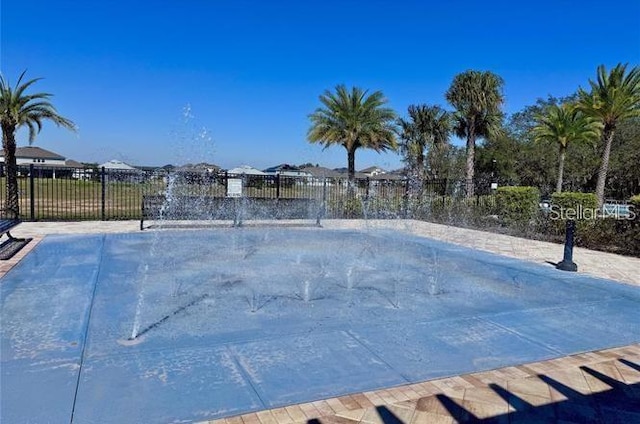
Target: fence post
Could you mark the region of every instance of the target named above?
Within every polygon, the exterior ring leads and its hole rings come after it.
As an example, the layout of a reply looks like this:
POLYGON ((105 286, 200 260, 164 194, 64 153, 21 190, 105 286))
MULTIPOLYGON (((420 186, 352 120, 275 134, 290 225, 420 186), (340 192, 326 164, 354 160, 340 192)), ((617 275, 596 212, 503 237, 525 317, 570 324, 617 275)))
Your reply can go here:
POLYGON ((409 196, 410 184, 410 179, 406 177, 404 188, 403 200, 404 204, 404 219, 408 219, 409 196))
POLYGON ((106 220, 106 184, 105 167, 101 167, 101 218, 103 221, 106 220))
POLYGON ((276 190, 276 198, 279 199, 280 197, 280 175, 278 172, 275 176, 276 190))
POLYGON ((30 219, 31 221, 35 221, 35 194, 34 171, 34 165, 30 164, 29 172, 30 194, 30 219))
POLYGON ((366 187, 365 196, 365 200, 368 200, 370 191, 370 179, 368 175, 366 178, 366 187))
POLYGON ((323 186, 322 199, 322 203, 319 209, 317 224, 320 226, 320 215, 322 215, 322 219, 326 217, 327 203, 327 177, 323 177, 323 186))

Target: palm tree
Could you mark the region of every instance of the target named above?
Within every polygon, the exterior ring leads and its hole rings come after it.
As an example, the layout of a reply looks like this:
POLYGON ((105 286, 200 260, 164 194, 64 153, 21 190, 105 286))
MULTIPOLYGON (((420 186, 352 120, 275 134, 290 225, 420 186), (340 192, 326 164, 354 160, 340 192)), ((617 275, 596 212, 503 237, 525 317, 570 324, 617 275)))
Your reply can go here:
POLYGON ((601 140, 603 144, 603 151, 596 187, 596 195, 599 209, 604 204, 604 192, 612 143, 617 124, 621 121, 630 118, 640 116, 640 68, 634 67, 626 74, 627 65, 619 64, 608 73, 604 65, 600 65, 597 70, 597 81, 588 80, 591 87, 590 93, 580 88, 578 93, 580 109, 587 115, 599 120, 603 126, 601 140))
POLYGON ((562 187, 565 157, 569 143, 580 142, 588 142, 595 143, 600 136, 602 125, 597 121, 587 116, 574 105, 566 103, 559 106, 555 104, 550 105, 544 115, 536 115, 536 121, 537 125, 533 128, 533 134, 536 141, 558 143, 559 151, 558 176, 556 186, 556 192, 562 192, 562 187))
POLYGON ((47 93, 25 94, 26 90, 41 78, 35 79, 22 83, 26 71, 23 71, 13 89, 5 78, 0 75, 0 123, 2 131, 2 138, 7 180, 7 187, 6 210, 12 213, 17 218, 19 214, 19 207, 16 158, 15 154, 16 148, 16 130, 25 125, 29 131, 29 144, 33 142, 40 131, 44 120, 49 120, 58 125, 75 131, 75 126, 72 121, 59 115, 49 100, 53 95, 47 93))
POLYGON ((326 148, 332 145, 341 145, 347 150, 348 178, 351 185, 355 175, 355 153, 358 148, 368 148, 379 152, 396 149, 395 124, 396 115, 393 110, 383 106, 388 102, 380 90, 368 95, 368 91, 354 86, 350 91, 343 85, 337 85, 334 93, 327 90, 319 98, 323 106, 318 108, 310 115, 311 125, 307 135, 308 139, 311 143, 320 143, 326 148))
MULTIPOLYGON (((451 118, 449 113, 439 106, 435 105, 431 106, 423 104, 421 105, 410 105, 408 108, 409 120, 402 118, 398 119, 399 136, 401 140, 400 149, 410 167, 414 169, 421 184, 426 178, 425 155, 425 150, 429 148, 429 153, 436 152, 441 152, 448 143, 451 132, 451 118)), ((432 167, 436 164, 432 163, 432 167)))
POLYGON ((501 106, 504 100, 502 92, 503 80, 499 76, 488 71, 481 71, 469 70, 455 76, 453 81, 445 95, 448 102, 455 108, 454 117, 454 129, 458 137, 466 138, 466 197, 472 197, 474 192, 474 175, 475 145, 477 138, 485 138, 497 135, 500 131, 502 120, 501 106))

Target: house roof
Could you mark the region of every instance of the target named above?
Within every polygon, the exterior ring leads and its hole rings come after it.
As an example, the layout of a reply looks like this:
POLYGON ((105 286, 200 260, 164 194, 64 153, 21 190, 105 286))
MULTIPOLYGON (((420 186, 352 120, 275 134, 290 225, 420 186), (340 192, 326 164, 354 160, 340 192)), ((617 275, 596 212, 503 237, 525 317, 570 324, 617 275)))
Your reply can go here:
POLYGON ((99 167, 103 167, 106 169, 111 169, 130 170, 135 170, 137 171, 138 169, 121 161, 117 160, 111 160, 109 161, 99 165, 99 167))
POLYGON ((315 177, 337 177, 341 175, 337 172, 331 169, 325 167, 317 166, 313 166, 309 167, 305 167, 301 168, 301 171, 308 173, 315 177))
POLYGON ((369 167, 361 170, 358 172, 368 174, 374 172, 386 173, 387 171, 377 166, 371 166, 369 167))
MULTIPOLYGON (((65 160, 65 157, 53 152, 34 146, 28 146, 24 147, 16 147, 16 158, 38 159, 61 160, 65 160)), ((4 151, 0 154, 4 157, 4 151)))
POLYGON ((396 181, 405 180, 404 176, 396 173, 385 173, 383 174, 378 174, 368 177, 372 180, 392 180, 396 181))
POLYGON ((299 167, 287 164, 281 164, 263 170, 267 173, 272 173, 284 171, 298 171, 302 170, 299 167))
POLYGON ((67 159, 65 162, 65 164, 67 167, 71 167, 79 169, 83 169, 87 167, 85 165, 81 163, 71 159, 67 159))
MULTIPOLYGON (((333 170, 333 171, 337 174, 333 176, 344 178, 348 178, 348 168, 344 167, 340 168, 337 168, 333 170)), ((363 179, 368 177, 368 175, 361 172, 355 172, 353 176, 357 179, 363 179)))
POLYGON ((258 175, 266 175, 266 173, 248 165, 242 165, 242 166, 231 169, 227 171, 230 174, 237 174, 258 175))

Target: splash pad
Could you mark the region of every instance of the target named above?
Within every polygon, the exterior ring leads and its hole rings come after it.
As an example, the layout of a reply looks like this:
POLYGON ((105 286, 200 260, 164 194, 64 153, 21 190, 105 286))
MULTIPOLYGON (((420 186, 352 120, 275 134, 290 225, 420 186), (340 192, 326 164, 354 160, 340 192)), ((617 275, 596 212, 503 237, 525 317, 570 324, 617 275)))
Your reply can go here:
POLYGON ((638 289, 599 279, 558 272, 552 268, 477 251, 416 236, 410 232, 418 223, 395 224, 395 229, 373 229, 364 222, 359 229, 332 229, 329 221, 324 228, 231 228, 151 231, 132 234, 48 237, 2 280, 2 422, 146 422, 199 421, 456 374, 489 369, 637 342, 637 324, 640 320, 640 294, 638 289))

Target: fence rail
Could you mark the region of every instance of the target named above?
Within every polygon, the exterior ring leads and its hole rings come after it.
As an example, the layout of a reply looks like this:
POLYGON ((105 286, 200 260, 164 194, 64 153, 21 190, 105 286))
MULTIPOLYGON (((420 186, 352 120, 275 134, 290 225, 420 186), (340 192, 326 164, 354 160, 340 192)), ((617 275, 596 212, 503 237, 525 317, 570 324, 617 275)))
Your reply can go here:
MULTIPOLYGON (((236 175, 225 173, 211 173, 203 171, 148 172, 137 170, 117 170, 101 168, 83 170, 30 165, 18 167, 19 208, 21 219, 34 221, 43 220, 55 221, 86 220, 120 220, 141 219, 142 198, 147 195, 186 196, 199 196, 203 198, 224 198, 238 196, 248 199, 314 199, 323 205, 325 217, 336 218, 366 215, 374 217, 406 216, 410 201, 418 193, 432 197, 461 195, 464 189, 464 182, 444 180, 425 181, 420 187, 406 178, 358 178, 350 182, 345 178, 271 175, 236 175)), ((4 205, 7 198, 6 180, 0 167, 0 202, 4 205)))

